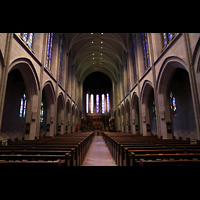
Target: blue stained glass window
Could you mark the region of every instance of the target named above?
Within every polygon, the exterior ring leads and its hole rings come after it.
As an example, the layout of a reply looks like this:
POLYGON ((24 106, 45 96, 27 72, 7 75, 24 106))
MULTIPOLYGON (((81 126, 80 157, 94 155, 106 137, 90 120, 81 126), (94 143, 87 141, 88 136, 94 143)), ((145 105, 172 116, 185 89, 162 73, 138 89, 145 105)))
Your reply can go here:
POLYGON ((97 94, 96 97, 96 113, 99 113, 99 94, 97 94))
POLYGON ((166 46, 167 44, 167 37, 166 33, 162 33, 163 37, 163 45, 166 46))
POLYGON ((20 113, 20 117, 23 117, 23 98, 21 98, 20 113))
POLYGON ((44 111, 43 102, 41 102, 41 106, 40 115, 40 122, 43 122, 44 118, 44 111))
POLYGON ((86 113, 90 112, 89 111, 89 94, 87 92, 86 97, 86 113))
POLYGON ((142 33, 143 48, 144 57, 145 69, 145 70, 150 66, 149 59, 148 43, 147 38, 147 33, 142 33))
POLYGON ((107 112, 109 112, 109 94, 107 92, 107 112))
POLYGON ((24 33, 23 35, 23 39, 26 43, 27 39, 28 33, 24 33))
POLYGON ((173 92, 170 92, 170 106, 171 116, 177 116, 176 100, 174 95, 173 92))
POLYGON ((49 57, 49 51, 50 37, 50 33, 48 33, 47 46, 47 54, 46 63, 46 67, 48 67, 49 57))
POLYGON ((105 94, 102 94, 102 113, 105 113, 105 94))
POLYGON ((21 36, 23 40, 27 43, 30 48, 32 48, 33 39, 34 33, 19 33, 18 32, 19 36, 21 36))
POLYGON ((94 111, 94 96, 95 95, 91 94, 91 113, 95 112, 94 111))
POLYGON ((46 62, 46 66, 50 71, 51 69, 51 65, 52 55, 52 51, 53 37, 53 33, 48 33, 47 46, 47 55, 46 62))
POLYGON ((62 81, 62 71, 63 57, 63 34, 60 40, 60 53, 59 68, 59 76, 58 78, 60 85, 62 81))
POLYGON ((26 94, 24 92, 22 99, 21 97, 20 111, 20 117, 25 117, 26 111, 26 100, 27 102, 26 98, 26 94))
POLYGON ((32 48, 33 39, 34 33, 30 33, 29 36, 28 41, 27 39, 27 43, 30 48, 32 48))
POLYGON ((168 40, 171 40, 173 35, 172 33, 168 33, 168 40))
POLYGON ((164 47, 167 46, 167 45, 172 39, 174 35, 174 33, 162 33, 163 41, 163 45, 164 47))

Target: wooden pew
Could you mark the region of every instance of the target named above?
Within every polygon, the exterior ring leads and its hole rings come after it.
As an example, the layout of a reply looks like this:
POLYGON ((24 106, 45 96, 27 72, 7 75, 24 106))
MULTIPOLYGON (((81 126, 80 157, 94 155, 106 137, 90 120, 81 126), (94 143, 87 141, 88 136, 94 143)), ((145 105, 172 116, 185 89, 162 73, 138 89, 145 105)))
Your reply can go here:
POLYGON ((187 144, 188 142, 189 141, 173 140, 163 140, 155 138, 151 136, 144 136, 146 137, 131 134, 117 133, 112 133, 106 132, 102 134, 108 147, 111 153, 111 154, 118 165, 120 165, 120 156, 119 158, 120 152, 120 145, 129 143, 129 145, 141 145, 141 146, 145 145, 145 143, 151 146, 152 146, 156 145, 154 144, 160 140, 163 142, 159 142, 159 144, 164 145, 169 143, 172 144, 187 144), (152 141, 153 139, 154 141, 154 142, 152 141), (151 145, 150 144, 151 142, 151 145))
MULTIPOLYGON (((142 150, 158 150, 161 154, 161 150, 172 150, 177 151, 175 150, 180 149, 180 151, 184 151, 182 152, 189 150, 191 152, 194 148, 194 150, 196 149, 197 151, 200 150, 200 145, 185 145, 179 144, 171 145, 169 144, 164 146, 160 145, 155 145, 157 146, 152 145, 148 145, 144 144, 144 146, 126 145, 119 145, 118 160, 118 165, 122 167, 124 162, 122 162, 125 158, 129 156, 125 154, 127 154, 131 151, 139 152, 137 151, 142 150)), ((125 161, 126 165, 128 161, 125 161)), ((147 153, 149 154, 149 152, 144 152, 147 153)))
POLYGON ((50 151, 50 150, 57 151, 62 151, 66 152, 69 151, 74 157, 71 159, 75 159, 75 166, 80 166, 81 160, 81 153, 78 145, 59 145, 54 146, 50 145, 35 145, 37 146, 28 145, 24 146, 26 145, 19 146, 19 145, 16 146, 12 145, 10 146, 0 146, 0 154, 3 153, 2 150, 10 150, 14 151, 12 153, 17 150, 21 150, 26 151, 34 150, 45 151, 43 150, 50 151))
POLYGON ((1 165, 2 160, 9 161, 13 160, 17 161, 15 160, 21 161, 25 160, 30 161, 52 161, 59 160, 63 160, 65 161, 61 164, 64 166, 70 166, 70 155, 71 157, 70 153, 65 153, 65 155, 35 155, 36 154, 32 155, 25 155, 27 154, 23 155, 0 155, 0 167, 1 165))
POLYGON ((41 167, 42 165, 42 167, 57 166, 62 166, 62 162, 61 160, 58 160, 54 161, 0 161, 0 167, 6 167, 10 166, 15 167, 32 166, 36 167, 37 166, 41 167))
POLYGON ((40 158, 41 161, 43 156, 44 158, 46 155, 46 159, 49 158, 54 158, 54 161, 57 155, 58 159, 62 158, 66 160, 65 161, 66 166, 75 166, 74 154, 73 149, 69 151, 62 151, 44 150, 16 150, 12 149, 14 150, 0 150, 0 157, 3 157, 1 158, 8 156, 8 157, 13 155, 13 157, 16 156, 16 158, 22 156, 20 157, 26 156, 31 158, 31 156, 32 156, 34 160, 34 156, 39 158, 40 154, 41 156, 41 160, 40 158), (60 156, 62 157, 59 157, 60 156))
POLYGON ((161 160, 150 161, 140 160, 139 165, 140 166, 200 166, 200 160, 163 160, 159 161, 161 160))
POLYGON ((132 152, 130 154, 130 166, 139 166, 140 160, 142 159, 143 161, 156 160, 172 160, 170 159, 178 160, 182 159, 195 160, 200 160, 200 155, 199 153, 195 154, 185 154, 187 153, 179 154, 175 153, 177 154, 136 154, 132 152))
MULTIPOLYGON (((114 159, 119 166, 123 165, 128 166, 133 165, 140 162, 136 160, 142 158, 145 162, 144 158, 151 158, 155 160, 164 158, 169 160, 172 159, 188 159, 193 160, 194 158, 199 159, 200 151, 200 145, 190 145, 190 139, 182 140, 182 138, 176 139, 160 139, 151 136, 147 137, 140 136, 134 135, 131 136, 126 134, 120 133, 109 133, 107 132, 102 134, 105 141, 114 159)), ((188 165, 192 165, 193 162, 197 166, 198 161, 195 163, 193 161, 188 165)))
POLYGON ((46 159, 44 160, 54 159, 55 161, 57 155, 57 159, 61 158, 65 159, 65 163, 64 161, 65 166, 79 166, 81 165, 93 138, 94 134, 93 132, 89 132, 85 133, 73 134, 63 136, 59 136, 51 138, 42 138, 35 140, 22 141, 16 140, 14 142, 10 140, 8 143, 8 146, 0 146, 0 156, 5 159, 3 160, 8 160, 12 158, 22 159, 27 158, 30 160, 36 159, 39 160, 46 159), (37 154, 41 154, 42 155, 37 155, 37 154))
MULTIPOLYGON (((123 165, 126 166, 130 166, 130 163, 133 162, 130 157, 134 155, 133 154, 134 152, 135 156, 137 155, 145 155, 151 157, 151 155, 156 154, 154 155, 155 158, 153 159, 160 159, 161 157, 165 157, 165 154, 169 156, 167 157, 171 157, 167 154, 180 154, 181 157, 181 154, 189 154, 190 158, 196 157, 195 156, 195 154, 200 154, 200 149, 168 149, 163 149, 141 150, 128 150, 128 148, 125 148, 125 157, 123 161, 123 165), (158 158, 156 157, 155 156, 158 155, 158 158)), ((183 155, 182 157, 184 157, 183 155)), ((185 159, 187 159, 186 157, 185 159)))

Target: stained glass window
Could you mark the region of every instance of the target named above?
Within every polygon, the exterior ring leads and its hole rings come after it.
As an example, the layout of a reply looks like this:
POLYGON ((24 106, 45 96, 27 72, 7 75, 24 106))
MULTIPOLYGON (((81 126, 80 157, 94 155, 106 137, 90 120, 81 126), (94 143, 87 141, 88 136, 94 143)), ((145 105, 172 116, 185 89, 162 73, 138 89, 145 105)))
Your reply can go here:
POLYGON ((89 111, 89 94, 87 92, 86 97, 86 113, 90 112, 89 111))
POLYGON ((46 66, 50 71, 51 69, 51 64, 52 56, 52 52, 53 38, 53 33, 48 33, 47 46, 47 53, 46 62, 46 66))
POLYGON ((132 52, 133 66, 134 80, 135 83, 137 80, 136 64, 135 57, 135 40, 133 34, 132 37, 132 52))
POLYGON ((173 35, 173 33, 168 33, 168 40, 171 40, 173 35))
POLYGON ((167 34, 166 33, 162 33, 163 37, 163 45, 166 46, 167 44, 167 34))
POLYGON ((173 92, 170 92, 170 108, 171 116, 177 116, 176 100, 174 95, 173 92))
POLYGON ((145 70, 150 66, 149 61, 149 53, 148 44, 147 37, 147 33, 142 33, 142 38, 143 46, 144 60, 145 66, 145 70))
POLYGON ((27 39, 28 33, 23 33, 23 39, 26 43, 27 39))
POLYGON ((62 73, 63 59, 63 36, 62 34, 60 41, 60 53, 59 68, 59 75, 58 80, 61 85, 62 79, 62 73))
POLYGON ((26 111, 26 100, 27 102, 26 98, 26 94, 24 93, 22 98, 21 99, 20 112, 20 117, 25 117, 26 111))
POLYGON ((156 114, 156 110, 155 101, 153 101, 152 111, 153 115, 153 119, 157 119, 156 114))
POLYGON ((99 113, 99 94, 97 94, 96 97, 96 113, 99 113))
POLYGON ((163 41, 163 46, 167 46, 167 45, 170 41, 171 40, 172 40, 174 33, 162 33, 163 41))
POLYGON ((29 36, 27 43, 30 48, 32 48, 33 38, 34 33, 30 33, 29 36))
POLYGON ((27 44, 31 49, 32 47, 34 33, 18 33, 27 44))
POLYGON ((102 113, 105 113, 105 94, 102 94, 102 113))
POLYGON ((43 122, 44 118, 44 111, 43 102, 41 102, 41 106, 40 115, 40 122, 43 122))
POLYGON ((94 96, 95 95, 91 94, 91 113, 95 112, 94 111, 94 96))
POLYGON ((107 112, 109 112, 109 94, 107 92, 107 112))

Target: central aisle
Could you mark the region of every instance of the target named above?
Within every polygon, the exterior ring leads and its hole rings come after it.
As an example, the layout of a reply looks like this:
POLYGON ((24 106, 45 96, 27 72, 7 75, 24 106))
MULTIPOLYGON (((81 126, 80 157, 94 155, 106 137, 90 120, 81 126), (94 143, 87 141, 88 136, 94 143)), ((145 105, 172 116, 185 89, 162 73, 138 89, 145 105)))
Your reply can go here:
POLYGON ((116 165, 105 143, 102 137, 103 136, 94 136, 94 138, 86 156, 82 166, 116 166, 116 165))

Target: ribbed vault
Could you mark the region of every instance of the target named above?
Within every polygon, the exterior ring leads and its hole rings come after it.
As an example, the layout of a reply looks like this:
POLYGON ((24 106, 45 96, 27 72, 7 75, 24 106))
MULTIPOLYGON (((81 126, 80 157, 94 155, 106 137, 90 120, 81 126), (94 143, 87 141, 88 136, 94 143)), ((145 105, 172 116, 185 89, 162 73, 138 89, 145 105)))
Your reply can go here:
POLYGON ((83 82, 86 77, 91 73, 97 71, 102 72, 109 76, 112 81, 116 81, 119 73, 119 67, 123 63, 122 60, 124 52, 127 52, 127 47, 126 43, 127 39, 127 33, 69 33, 68 36, 68 42, 69 52, 71 52, 72 60, 72 64, 75 68, 78 81, 83 82))

